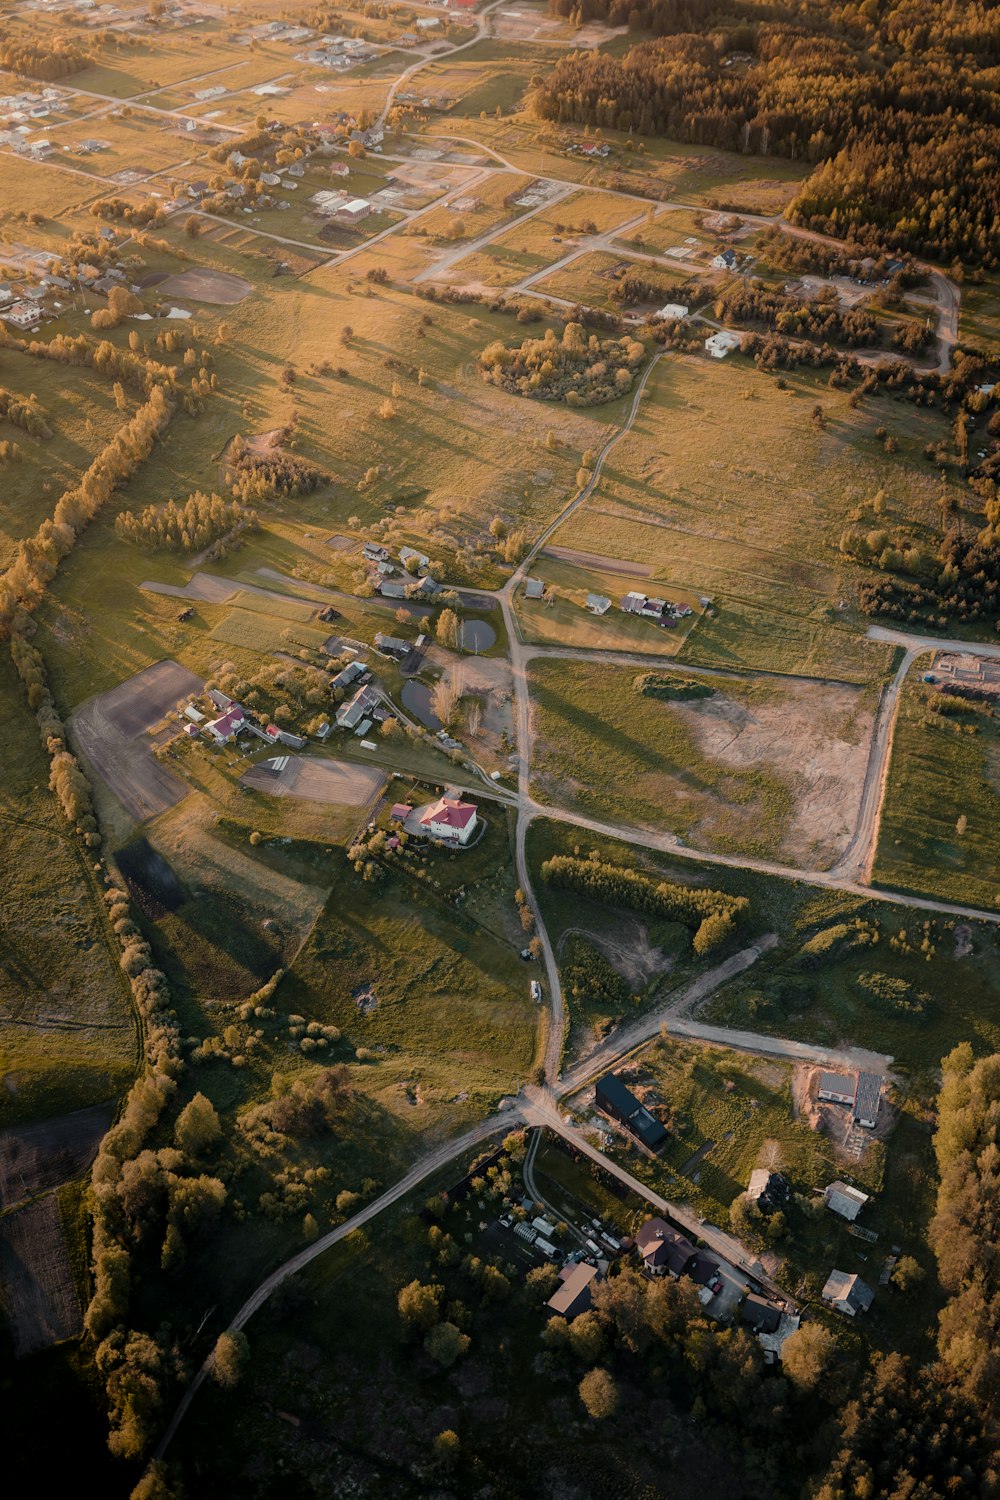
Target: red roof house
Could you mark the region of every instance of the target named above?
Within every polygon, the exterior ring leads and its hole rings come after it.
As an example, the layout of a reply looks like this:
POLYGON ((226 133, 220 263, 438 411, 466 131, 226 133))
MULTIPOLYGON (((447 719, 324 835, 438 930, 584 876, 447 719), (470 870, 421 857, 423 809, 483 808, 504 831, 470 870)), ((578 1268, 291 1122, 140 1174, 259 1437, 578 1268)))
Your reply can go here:
POLYGON ((477 809, 474 804, 463 802, 459 798, 446 795, 428 806, 421 812, 419 821, 424 831, 432 837, 451 844, 467 844, 478 823, 477 809))

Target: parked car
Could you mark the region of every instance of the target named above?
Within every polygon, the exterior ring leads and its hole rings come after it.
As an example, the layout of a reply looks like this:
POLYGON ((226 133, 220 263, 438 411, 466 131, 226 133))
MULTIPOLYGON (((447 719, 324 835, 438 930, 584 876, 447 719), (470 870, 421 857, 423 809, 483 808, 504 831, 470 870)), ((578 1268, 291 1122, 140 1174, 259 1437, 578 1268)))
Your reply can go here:
POLYGON ((525 961, 534 961, 534 955, 528 947, 524 949, 520 950, 520 958, 525 961))
POLYGON ((724 1284, 721 1277, 717 1276, 707 1284, 714 1295, 718 1295, 723 1290, 724 1284))
POLYGON ((538 981, 534 980, 530 984, 530 988, 531 998, 537 1003, 541 1002, 542 998, 542 989, 541 985, 538 981))

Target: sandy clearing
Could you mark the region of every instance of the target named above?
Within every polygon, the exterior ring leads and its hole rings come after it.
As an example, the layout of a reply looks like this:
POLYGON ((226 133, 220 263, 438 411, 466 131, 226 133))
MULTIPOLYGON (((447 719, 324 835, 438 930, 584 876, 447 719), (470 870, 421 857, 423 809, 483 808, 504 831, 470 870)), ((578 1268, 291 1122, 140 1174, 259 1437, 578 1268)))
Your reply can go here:
POLYGON ((783 856, 822 867, 833 863, 846 850, 857 824, 875 715, 863 703, 863 689, 842 685, 788 684, 778 700, 742 704, 720 692, 707 699, 670 706, 692 732, 700 751, 708 758, 742 771, 760 769, 787 781, 797 796, 781 849, 783 856))
POLYGON ((52 1193, 5 1216, 0 1222, 0 1294, 12 1332, 15 1358, 20 1358, 81 1332, 82 1319, 60 1221, 57 1196, 52 1193))
POLYGON ((250 283, 239 277, 227 272, 210 269, 192 269, 170 276, 159 284, 157 290, 167 296, 186 298, 212 305, 233 305, 243 300, 253 289, 250 283))
POLYGON ((384 775, 373 768, 311 756, 288 757, 285 767, 278 769, 282 756, 255 764, 241 778, 242 784, 274 796, 292 796, 319 802, 362 807, 381 793, 384 775))
POLYGON ((111 1104, 92 1107, 36 1124, 0 1132, 0 1207, 8 1207, 31 1195, 79 1177, 92 1163, 101 1139, 109 1127, 113 1116, 111 1104))
POLYGON ((183 599, 194 599, 210 603, 225 603, 245 586, 196 571, 186 585, 181 586, 145 580, 140 586, 143 591, 183 599))

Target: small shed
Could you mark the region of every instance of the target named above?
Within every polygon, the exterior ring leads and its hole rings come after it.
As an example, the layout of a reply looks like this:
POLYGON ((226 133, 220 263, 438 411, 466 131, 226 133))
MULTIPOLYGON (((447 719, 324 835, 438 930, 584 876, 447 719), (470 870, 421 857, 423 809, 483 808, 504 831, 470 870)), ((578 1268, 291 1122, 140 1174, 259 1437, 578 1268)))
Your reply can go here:
POLYGON ((542 598, 544 594, 544 584, 542 580, 533 578, 527 578, 524 585, 525 598, 536 599, 542 598))

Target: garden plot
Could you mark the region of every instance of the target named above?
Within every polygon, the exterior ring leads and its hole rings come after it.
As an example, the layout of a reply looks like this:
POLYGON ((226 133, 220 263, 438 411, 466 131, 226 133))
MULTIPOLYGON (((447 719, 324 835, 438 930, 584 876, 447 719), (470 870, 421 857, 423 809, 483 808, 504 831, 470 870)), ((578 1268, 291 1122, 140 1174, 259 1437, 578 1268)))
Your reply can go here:
POLYGON ((116 687, 85 702, 74 713, 70 721, 76 743, 96 773, 117 798, 133 820, 139 823, 172 807, 186 795, 186 785, 156 760, 146 735, 172 709, 204 688, 202 680, 173 660, 156 663, 116 687))
POLYGON ((83 1323, 60 1221, 58 1200, 54 1192, 5 1216, 0 1223, 0 1299, 11 1330, 16 1359, 78 1334, 83 1323))
POLYGON ((114 1117, 111 1106, 101 1105, 30 1126, 0 1132, 0 1206, 5 1208, 26 1198, 76 1178, 86 1171, 95 1157, 99 1143, 114 1117))

